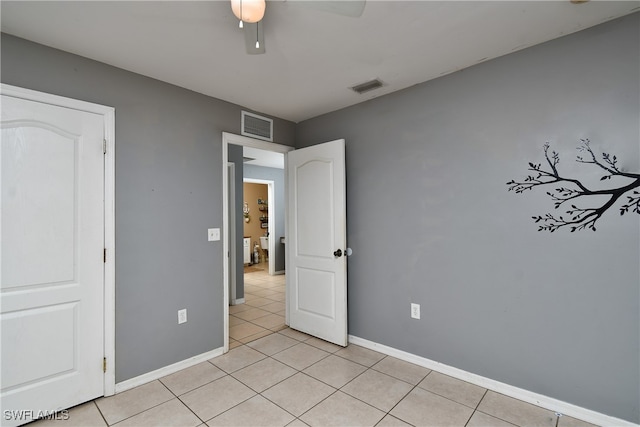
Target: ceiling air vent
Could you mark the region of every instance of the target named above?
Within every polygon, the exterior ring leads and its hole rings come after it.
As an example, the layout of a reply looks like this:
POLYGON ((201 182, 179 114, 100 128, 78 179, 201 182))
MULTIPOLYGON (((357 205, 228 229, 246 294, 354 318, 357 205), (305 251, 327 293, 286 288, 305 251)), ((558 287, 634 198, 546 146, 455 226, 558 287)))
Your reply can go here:
POLYGON ((355 86, 351 87, 351 89, 359 94, 362 94, 379 88, 383 86, 384 85, 382 81, 378 79, 373 79, 373 80, 362 83, 355 86))
POLYGON ((241 133, 242 135, 272 142, 273 140, 273 120, 268 118, 264 117, 244 111, 242 111, 241 120, 241 133))

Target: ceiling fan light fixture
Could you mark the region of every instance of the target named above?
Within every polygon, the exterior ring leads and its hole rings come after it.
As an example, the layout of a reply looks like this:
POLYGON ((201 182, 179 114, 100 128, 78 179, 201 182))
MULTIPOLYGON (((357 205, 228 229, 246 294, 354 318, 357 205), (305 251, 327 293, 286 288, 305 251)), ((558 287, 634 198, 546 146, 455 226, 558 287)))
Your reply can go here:
POLYGON ((243 22, 250 23, 255 23, 261 20, 264 16, 266 5, 266 0, 231 0, 231 6, 234 14, 240 21, 241 28, 243 22))

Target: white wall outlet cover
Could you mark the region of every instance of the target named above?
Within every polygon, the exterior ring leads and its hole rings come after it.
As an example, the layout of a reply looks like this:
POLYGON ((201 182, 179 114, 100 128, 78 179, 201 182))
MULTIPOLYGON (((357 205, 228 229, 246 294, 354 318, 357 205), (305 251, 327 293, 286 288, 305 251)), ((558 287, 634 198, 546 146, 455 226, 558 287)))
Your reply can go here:
POLYGON ((208 231, 208 241, 219 241, 220 239, 220 228, 209 228, 208 231))
POLYGON ((420 306, 419 304, 411 303, 411 317, 415 319, 420 319, 420 306))
POLYGON ((187 311, 186 309, 182 309, 178 311, 178 324, 186 323, 187 321, 187 311))

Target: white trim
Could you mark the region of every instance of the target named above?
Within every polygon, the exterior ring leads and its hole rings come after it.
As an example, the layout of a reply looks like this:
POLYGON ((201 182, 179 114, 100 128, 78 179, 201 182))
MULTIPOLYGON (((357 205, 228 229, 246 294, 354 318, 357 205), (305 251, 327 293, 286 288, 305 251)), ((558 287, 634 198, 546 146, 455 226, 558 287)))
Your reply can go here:
POLYGON ((274 272, 274 275, 284 275, 286 272, 286 270, 281 270, 274 272))
MULTIPOLYGON (((229 219, 229 226, 231 230, 235 230, 236 224, 235 216, 236 212, 235 206, 236 200, 235 184, 236 174, 235 163, 229 161, 227 164, 229 178, 234 180, 232 182, 228 182, 228 193, 229 203, 228 205, 231 216, 229 219)), ((227 262, 228 262, 230 270, 228 287, 229 285, 230 292, 230 305, 237 305, 237 276, 236 272, 237 264, 236 256, 228 256, 227 262)), ((236 246, 235 239, 230 240, 229 254, 236 254, 236 246)))
MULTIPOLYGON (((223 224, 222 228, 223 248, 223 301, 223 353, 229 352, 229 327, 228 323, 230 295, 228 286, 229 276, 229 263, 227 258, 231 256, 229 246, 229 210, 228 171, 224 166, 222 169, 223 211, 223 224)), ((222 143, 222 165, 228 165, 228 146, 223 132, 222 143)))
POLYGON ((226 132, 223 132, 223 146, 230 144, 250 147, 280 153, 287 153, 295 149, 293 147, 277 143, 264 141, 251 138, 226 132))
POLYGON ((245 302, 245 298, 237 298, 236 301, 235 305, 237 305, 244 304, 245 302))
POLYGON ((217 357, 223 354, 223 348, 221 347, 205 353, 204 353, 164 367, 144 374, 121 382, 115 385, 115 392, 119 393, 139 386, 161 378, 163 377, 206 361, 212 358, 217 357))
POLYGON ((115 111, 113 107, 106 106, 75 99, 59 96, 24 88, 14 86, 2 83, 0 88, 0 92, 4 95, 47 104, 64 107, 81 111, 89 112, 103 115, 115 111))
POLYGON ((639 425, 614 417, 610 416, 547 396, 533 392, 488 378, 400 350, 367 340, 353 335, 349 335, 349 343, 361 346, 441 373, 479 386, 522 401, 568 416, 597 425, 625 427, 636 427, 639 425))
POLYGON ((107 251, 107 261, 104 266, 104 345, 103 351, 107 361, 107 370, 104 375, 104 396, 114 395, 115 389, 115 252, 115 108, 27 89, 5 84, 0 84, 0 91, 3 95, 102 115, 104 122, 104 137, 107 142, 107 152, 105 156, 104 171, 104 244, 107 251))
MULTIPOLYGON (((222 165, 228 164, 228 145, 230 144, 251 147, 285 154, 295 148, 288 146, 271 142, 263 141, 226 132, 222 133, 222 165)), ((223 256, 229 256, 229 229, 228 206, 229 201, 228 188, 228 178, 227 169, 223 167, 222 177, 223 209, 223 256)), ((223 315, 224 353, 229 352, 229 326, 228 322, 229 308, 229 295, 227 283, 229 274, 228 267, 228 262, 223 258, 223 294, 223 315)))
POLYGON ((115 110, 111 109, 105 116, 105 137, 106 143, 105 166, 105 190, 104 216, 105 226, 104 243, 107 253, 106 262, 104 266, 104 279, 105 283, 104 294, 104 354, 107 360, 107 368, 105 374, 105 396, 115 395, 115 315, 115 261, 116 257, 115 228, 115 110))

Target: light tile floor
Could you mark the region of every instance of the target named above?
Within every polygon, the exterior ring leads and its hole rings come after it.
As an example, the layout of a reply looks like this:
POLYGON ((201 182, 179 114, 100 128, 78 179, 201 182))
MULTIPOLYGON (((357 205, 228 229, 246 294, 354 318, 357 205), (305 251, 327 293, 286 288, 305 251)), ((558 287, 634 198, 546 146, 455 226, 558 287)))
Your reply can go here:
POLYGON ((285 275, 269 276, 267 263, 257 264, 257 268, 263 268, 263 270, 244 274, 244 291, 245 303, 229 307, 229 347, 232 349, 285 328, 285 275))
POLYGON ((442 426, 492 427, 511 426, 588 427, 593 425, 565 416, 559 417, 553 412, 353 344, 344 349, 278 324, 270 327, 255 321, 273 314, 283 317, 282 310, 258 317, 248 316, 243 318, 236 315, 284 300, 283 278, 261 275, 248 279, 246 286, 247 303, 245 309, 234 312, 240 325, 253 325, 261 329, 248 335, 238 334, 233 347, 228 353, 112 397, 98 399, 71 409, 68 420, 60 421, 43 420, 36 422, 38 427, 53 424, 72 426, 311 426, 442 426), (259 301, 258 307, 249 303, 259 301))

